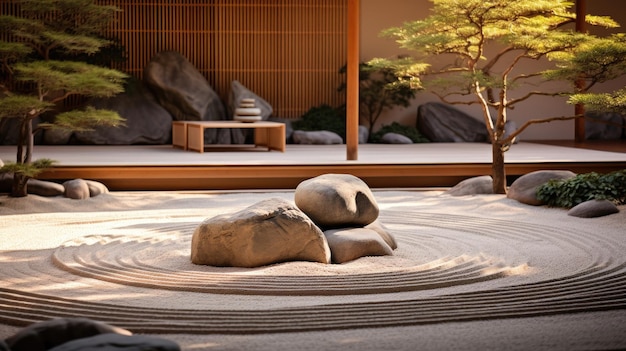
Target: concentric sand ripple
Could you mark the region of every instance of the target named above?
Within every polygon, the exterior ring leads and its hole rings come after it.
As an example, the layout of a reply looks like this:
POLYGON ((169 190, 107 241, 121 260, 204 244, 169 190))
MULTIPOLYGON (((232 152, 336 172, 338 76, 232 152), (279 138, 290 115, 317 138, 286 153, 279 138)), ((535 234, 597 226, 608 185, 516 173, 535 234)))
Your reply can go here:
MULTIPOLYGON (((489 258, 482 254, 471 255, 463 253, 456 254, 452 249, 433 260, 426 261, 418 257, 421 251, 437 252, 435 248, 429 246, 428 239, 411 238, 410 234, 398 234, 398 240, 405 249, 405 257, 401 264, 395 263, 393 267, 381 267, 377 273, 359 273, 359 268, 350 269, 349 265, 331 266, 314 263, 297 263, 308 268, 298 276, 283 274, 281 268, 289 268, 289 264, 251 270, 241 269, 234 270, 215 267, 194 265, 190 263, 190 239, 196 224, 169 226, 167 232, 160 230, 158 237, 106 236, 85 237, 62 246, 54 253, 53 260, 57 266, 74 274, 121 284, 148 288, 224 294, 284 295, 336 295, 381 293, 431 289, 470 284, 508 276, 523 268, 507 266, 498 259, 489 258)), ((463 245, 459 252, 467 252, 467 246, 463 245)), ((385 261, 394 260, 385 257, 385 261)), ((378 264, 374 259, 371 264, 378 264)))
MULTIPOLYGON (((386 210, 381 216, 383 223, 392 225, 400 246, 395 258, 381 258, 381 262, 400 261, 395 264, 383 264, 377 273, 359 274, 357 267, 338 265, 334 269, 297 276, 281 274, 282 264, 262 270, 233 270, 194 266, 188 263, 189 230, 193 230, 192 224, 175 224, 159 229, 159 236, 108 235, 87 237, 61 246, 53 254, 54 264, 73 274, 116 283, 154 289, 166 289, 218 294, 309 295, 386 294, 384 301, 374 302, 332 303, 250 310, 145 308, 122 305, 97 303, 9 289, 0 290, 0 321, 18 325, 60 316, 82 316, 97 319, 141 333, 264 333, 410 325, 458 321, 535 316, 590 311, 626 309, 626 265, 623 245, 583 231, 535 224, 439 213, 406 213, 386 210), (548 248, 562 252, 562 257, 577 258, 558 274, 541 274, 553 264, 541 249, 548 248), (469 287, 462 292, 436 294, 449 286, 469 287), (410 292, 433 291, 433 296, 416 296, 410 292), (529 275, 528 281, 513 279, 517 273, 529 275)), ((366 264, 377 265, 375 259, 366 264)))

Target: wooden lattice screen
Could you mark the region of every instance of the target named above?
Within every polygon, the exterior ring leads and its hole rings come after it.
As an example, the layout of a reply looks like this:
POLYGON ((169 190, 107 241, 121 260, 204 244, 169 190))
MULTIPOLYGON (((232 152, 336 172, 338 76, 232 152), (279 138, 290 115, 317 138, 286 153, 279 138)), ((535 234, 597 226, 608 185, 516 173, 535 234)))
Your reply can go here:
POLYGON ((101 0, 102 3, 115 5, 123 10, 108 34, 119 39, 127 49, 128 61, 118 68, 140 79, 143 69, 153 55, 161 51, 176 50, 188 58, 207 79, 220 96, 226 101, 232 80, 237 80, 264 98, 272 104, 275 116, 290 118, 298 117, 311 107, 324 103, 337 106, 345 102, 345 96, 338 93, 337 89, 344 78, 337 72, 346 61, 346 0, 171 0, 165 1, 149 0, 101 0))
MULTIPOLYGON (((237 80, 272 104, 275 116, 289 118, 298 117, 309 108, 323 103, 338 107, 345 102, 345 95, 336 91, 345 78, 338 71, 346 62, 346 36, 347 0, 96 0, 101 4, 117 6, 122 10, 106 35, 117 39, 126 48, 128 60, 114 67, 138 78, 142 78, 142 71, 153 55, 161 51, 174 50, 184 55, 205 77, 226 102, 232 80, 237 80)), ((18 11, 12 0, 0 0, 2 13, 9 13, 18 11)))

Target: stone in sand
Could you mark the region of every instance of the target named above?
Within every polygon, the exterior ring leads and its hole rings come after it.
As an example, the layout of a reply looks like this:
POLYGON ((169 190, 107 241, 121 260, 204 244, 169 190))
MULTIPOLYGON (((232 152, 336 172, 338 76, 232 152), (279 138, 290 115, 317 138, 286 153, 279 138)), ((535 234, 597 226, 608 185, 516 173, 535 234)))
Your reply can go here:
POLYGON ((568 215, 581 218, 594 218, 614 214, 619 212, 617 206, 610 201, 606 200, 591 200, 579 204, 568 211, 568 215))
POLYGON ((22 329, 12 336, 6 339, 5 341, 12 351, 44 351, 73 340, 103 334, 117 334, 130 335, 131 333, 127 330, 85 318, 57 318, 42 322, 36 323, 22 329))
POLYGON ((309 261, 325 263, 330 263, 330 250, 323 233, 305 214, 286 200, 277 198, 262 201, 236 213, 217 216, 204 221, 193 233, 191 247, 191 261, 195 264, 218 266, 254 267, 289 261, 309 261))
POLYGON ((365 182, 357 177, 347 174, 326 174, 300 182, 295 191, 294 196, 296 205, 319 226, 326 229, 352 226, 357 227, 365 226, 375 221, 379 214, 379 209, 373 194, 365 182))
POLYGON ((71 199, 85 199, 90 198, 90 192, 89 187, 86 181, 82 179, 73 179, 63 183, 65 190, 64 196, 71 199))
POLYGON ((570 171, 554 170, 544 170, 533 172, 523 175, 514 181, 508 190, 507 197, 518 201, 525 204, 537 206, 543 205, 544 203, 538 199, 536 194, 538 187, 546 183, 551 180, 565 180, 576 176, 576 174, 570 171))
POLYGON ((396 241, 392 234, 388 230, 385 225, 384 225, 378 220, 377 220, 363 228, 373 230, 377 232, 390 248, 393 250, 397 249, 398 246, 396 241))
POLYGON ((404 135, 397 133, 390 132, 384 134, 381 139, 382 142, 388 144, 412 144, 413 142, 411 139, 404 135))
POLYGON ((354 260, 361 257, 368 256, 376 256, 393 255, 392 249, 378 233, 372 229, 360 228, 344 228, 328 230, 324 232, 332 253, 332 263, 343 263, 354 260))
POLYGON ((319 145, 342 144, 343 140, 336 132, 321 130, 323 131, 311 131, 295 130, 292 134, 292 139, 295 144, 312 144, 319 145))
POLYGON ((493 181, 491 176, 480 176, 466 179, 460 182, 450 189, 445 192, 447 194, 453 196, 461 196, 483 194, 493 194, 493 181))
POLYGON ((44 181, 36 179, 29 179, 27 183, 27 193, 47 197, 62 196, 65 192, 65 187, 60 184, 48 181, 44 181))
POLYGON ((109 193, 109 189, 103 183, 91 180, 85 180, 89 190, 90 197, 94 197, 100 195, 100 194, 109 193))

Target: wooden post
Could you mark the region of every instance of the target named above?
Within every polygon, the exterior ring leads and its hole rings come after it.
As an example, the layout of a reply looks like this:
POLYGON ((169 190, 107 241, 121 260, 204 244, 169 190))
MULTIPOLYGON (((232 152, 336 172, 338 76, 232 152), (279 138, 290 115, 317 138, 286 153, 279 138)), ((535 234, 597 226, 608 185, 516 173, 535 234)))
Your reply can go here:
MULTIPOLYGON (((576 24, 575 28, 577 32, 581 32, 582 33, 586 32, 586 24, 585 20, 586 12, 586 0, 576 0, 576 24)), ((586 139, 585 126, 585 122, 584 118, 576 118, 575 121, 575 142, 582 142, 586 139)), ((574 113, 577 115, 584 115, 585 111, 583 104, 576 104, 574 108, 574 113)), ((584 88, 585 84, 584 80, 580 79, 576 81, 576 86, 579 91, 584 88)))
POLYGON ((360 0, 348 0, 347 26, 347 76, 346 107, 346 142, 347 160, 358 160, 358 137, 359 115, 359 75, 360 53, 360 0))

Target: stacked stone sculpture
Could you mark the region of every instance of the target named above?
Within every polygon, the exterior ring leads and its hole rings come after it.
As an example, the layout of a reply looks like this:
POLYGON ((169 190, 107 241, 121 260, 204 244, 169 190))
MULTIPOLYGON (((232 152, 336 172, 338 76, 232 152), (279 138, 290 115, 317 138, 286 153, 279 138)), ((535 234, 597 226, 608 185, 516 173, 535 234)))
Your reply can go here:
POLYGON ((255 106, 255 100, 251 98, 245 98, 241 100, 238 108, 236 108, 234 112, 233 119, 237 121, 251 123, 249 122, 254 122, 262 120, 261 109, 255 106))
POLYGON ((392 255, 397 246, 395 239, 378 220, 379 208, 369 187, 360 179, 354 176, 345 174, 326 174, 301 182, 294 193, 295 205, 284 199, 274 198, 262 201, 238 212, 209 218, 202 222, 194 231, 191 244, 191 261, 195 264, 217 266, 254 267, 290 261, 308 261, 324 263, 342 263, 366 256, 392 255))

